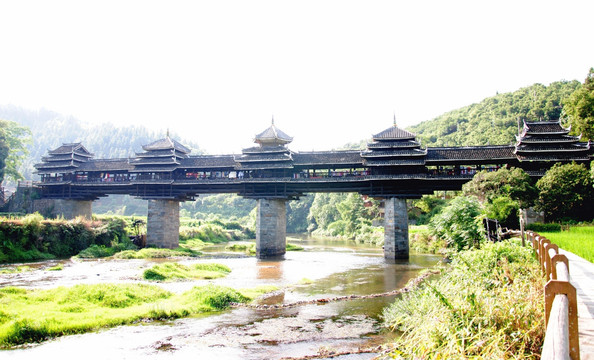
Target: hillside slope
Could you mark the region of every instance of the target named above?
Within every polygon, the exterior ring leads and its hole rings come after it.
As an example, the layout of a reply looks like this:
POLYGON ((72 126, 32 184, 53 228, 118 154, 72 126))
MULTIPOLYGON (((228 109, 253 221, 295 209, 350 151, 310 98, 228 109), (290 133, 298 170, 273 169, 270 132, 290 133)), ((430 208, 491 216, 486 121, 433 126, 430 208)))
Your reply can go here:
POLYGON ((436 118, 408 128, 411 132, 415 133, 425 146, 452 146, 491 145, 503 145, 515 142, 515 136, 518 132, 518 119, 535 120, 555 120, 560 118, 562 114, 562 102, 572 93, 582 85, 578 80, 572 81, 561 81, 552 83, 548 86, 537 84, 512 92, 499 94, 485 99, 481 102, 448 112, 436 118))

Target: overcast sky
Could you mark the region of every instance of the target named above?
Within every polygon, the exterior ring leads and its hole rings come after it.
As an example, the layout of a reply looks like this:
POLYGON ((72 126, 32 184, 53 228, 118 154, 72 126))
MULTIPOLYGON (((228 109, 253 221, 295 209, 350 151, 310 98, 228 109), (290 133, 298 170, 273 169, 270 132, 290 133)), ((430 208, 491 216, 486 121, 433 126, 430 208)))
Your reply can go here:
POLYGON ((165 133, 166 128, 198 143, 208 153, 236 153, 252 145, 253 136, 269 126, 273 115, 276 126, 296 139, 289 146, 293 151, 326 150, 366 138, 392 125, 394 113, 399 126, 406 127, 496 94, 539 83, 546 84, 559 80, 583 80, 594 63, 593 27, 594 1, 502 1, 349 1, 345 0, 251 1, 247 0, 179 1, 108 1, 52 1, 0 0, 0 102, 34 109, 42 107, 91 123, 142 124, 165 133))

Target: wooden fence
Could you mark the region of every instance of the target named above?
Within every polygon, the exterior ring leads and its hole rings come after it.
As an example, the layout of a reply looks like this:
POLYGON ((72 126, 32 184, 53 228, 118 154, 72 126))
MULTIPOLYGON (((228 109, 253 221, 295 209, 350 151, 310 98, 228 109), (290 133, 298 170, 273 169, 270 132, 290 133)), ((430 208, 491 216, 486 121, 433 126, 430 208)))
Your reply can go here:
POLYGON ((526 232, 527 238, 531 243, 536 255, 539 259, 542 270, 547 280, 545 287, 545 318, 546 332, 541 359, 569 359, 580 360, 576 289, 570 282, 568 260, 566 256, 559 253, 559 248, 548 239, 533 232, 526 232))

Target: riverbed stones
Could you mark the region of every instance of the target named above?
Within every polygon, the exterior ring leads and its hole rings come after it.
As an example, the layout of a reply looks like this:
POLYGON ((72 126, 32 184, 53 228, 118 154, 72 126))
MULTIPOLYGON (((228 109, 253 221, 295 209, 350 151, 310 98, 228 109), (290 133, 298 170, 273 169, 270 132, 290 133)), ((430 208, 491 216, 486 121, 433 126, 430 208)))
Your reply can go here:
POLYGON ((256 252, 256 255, 259 259, 283 256, 286 252, 286 199, 258 199, 257 206, 256 252))
POLYGON ((407 260, 409 256, 408 219, 406 201, 406 199, 393 197, 385 199, 385 209, 384 226, 385 230, 384 243, 384 257, 388 260, 407 260))
POLYGON ((179 247, 179 228, 180 224, 179 213, 179 201, 175 200, 148 200, 147 233, 147 246, 151 245, 156 247, 173 249, 179 247))

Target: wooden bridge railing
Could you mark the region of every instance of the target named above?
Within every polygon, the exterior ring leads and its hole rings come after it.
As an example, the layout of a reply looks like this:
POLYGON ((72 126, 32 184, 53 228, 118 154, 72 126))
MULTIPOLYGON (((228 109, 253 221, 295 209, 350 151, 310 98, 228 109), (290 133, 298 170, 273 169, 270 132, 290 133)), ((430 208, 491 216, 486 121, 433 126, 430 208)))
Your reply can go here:
POLYGON ((575 287, 570 282, 568 258, 564 255, 559 253, 559 248, 549 240, 533 232, 526 232, 527 236, 540 262, 541 268, 547 279, 545 287, 545 318, 546 332, 541 359, 569 359, 580 360, 577 310, 577 299, 575 287))

